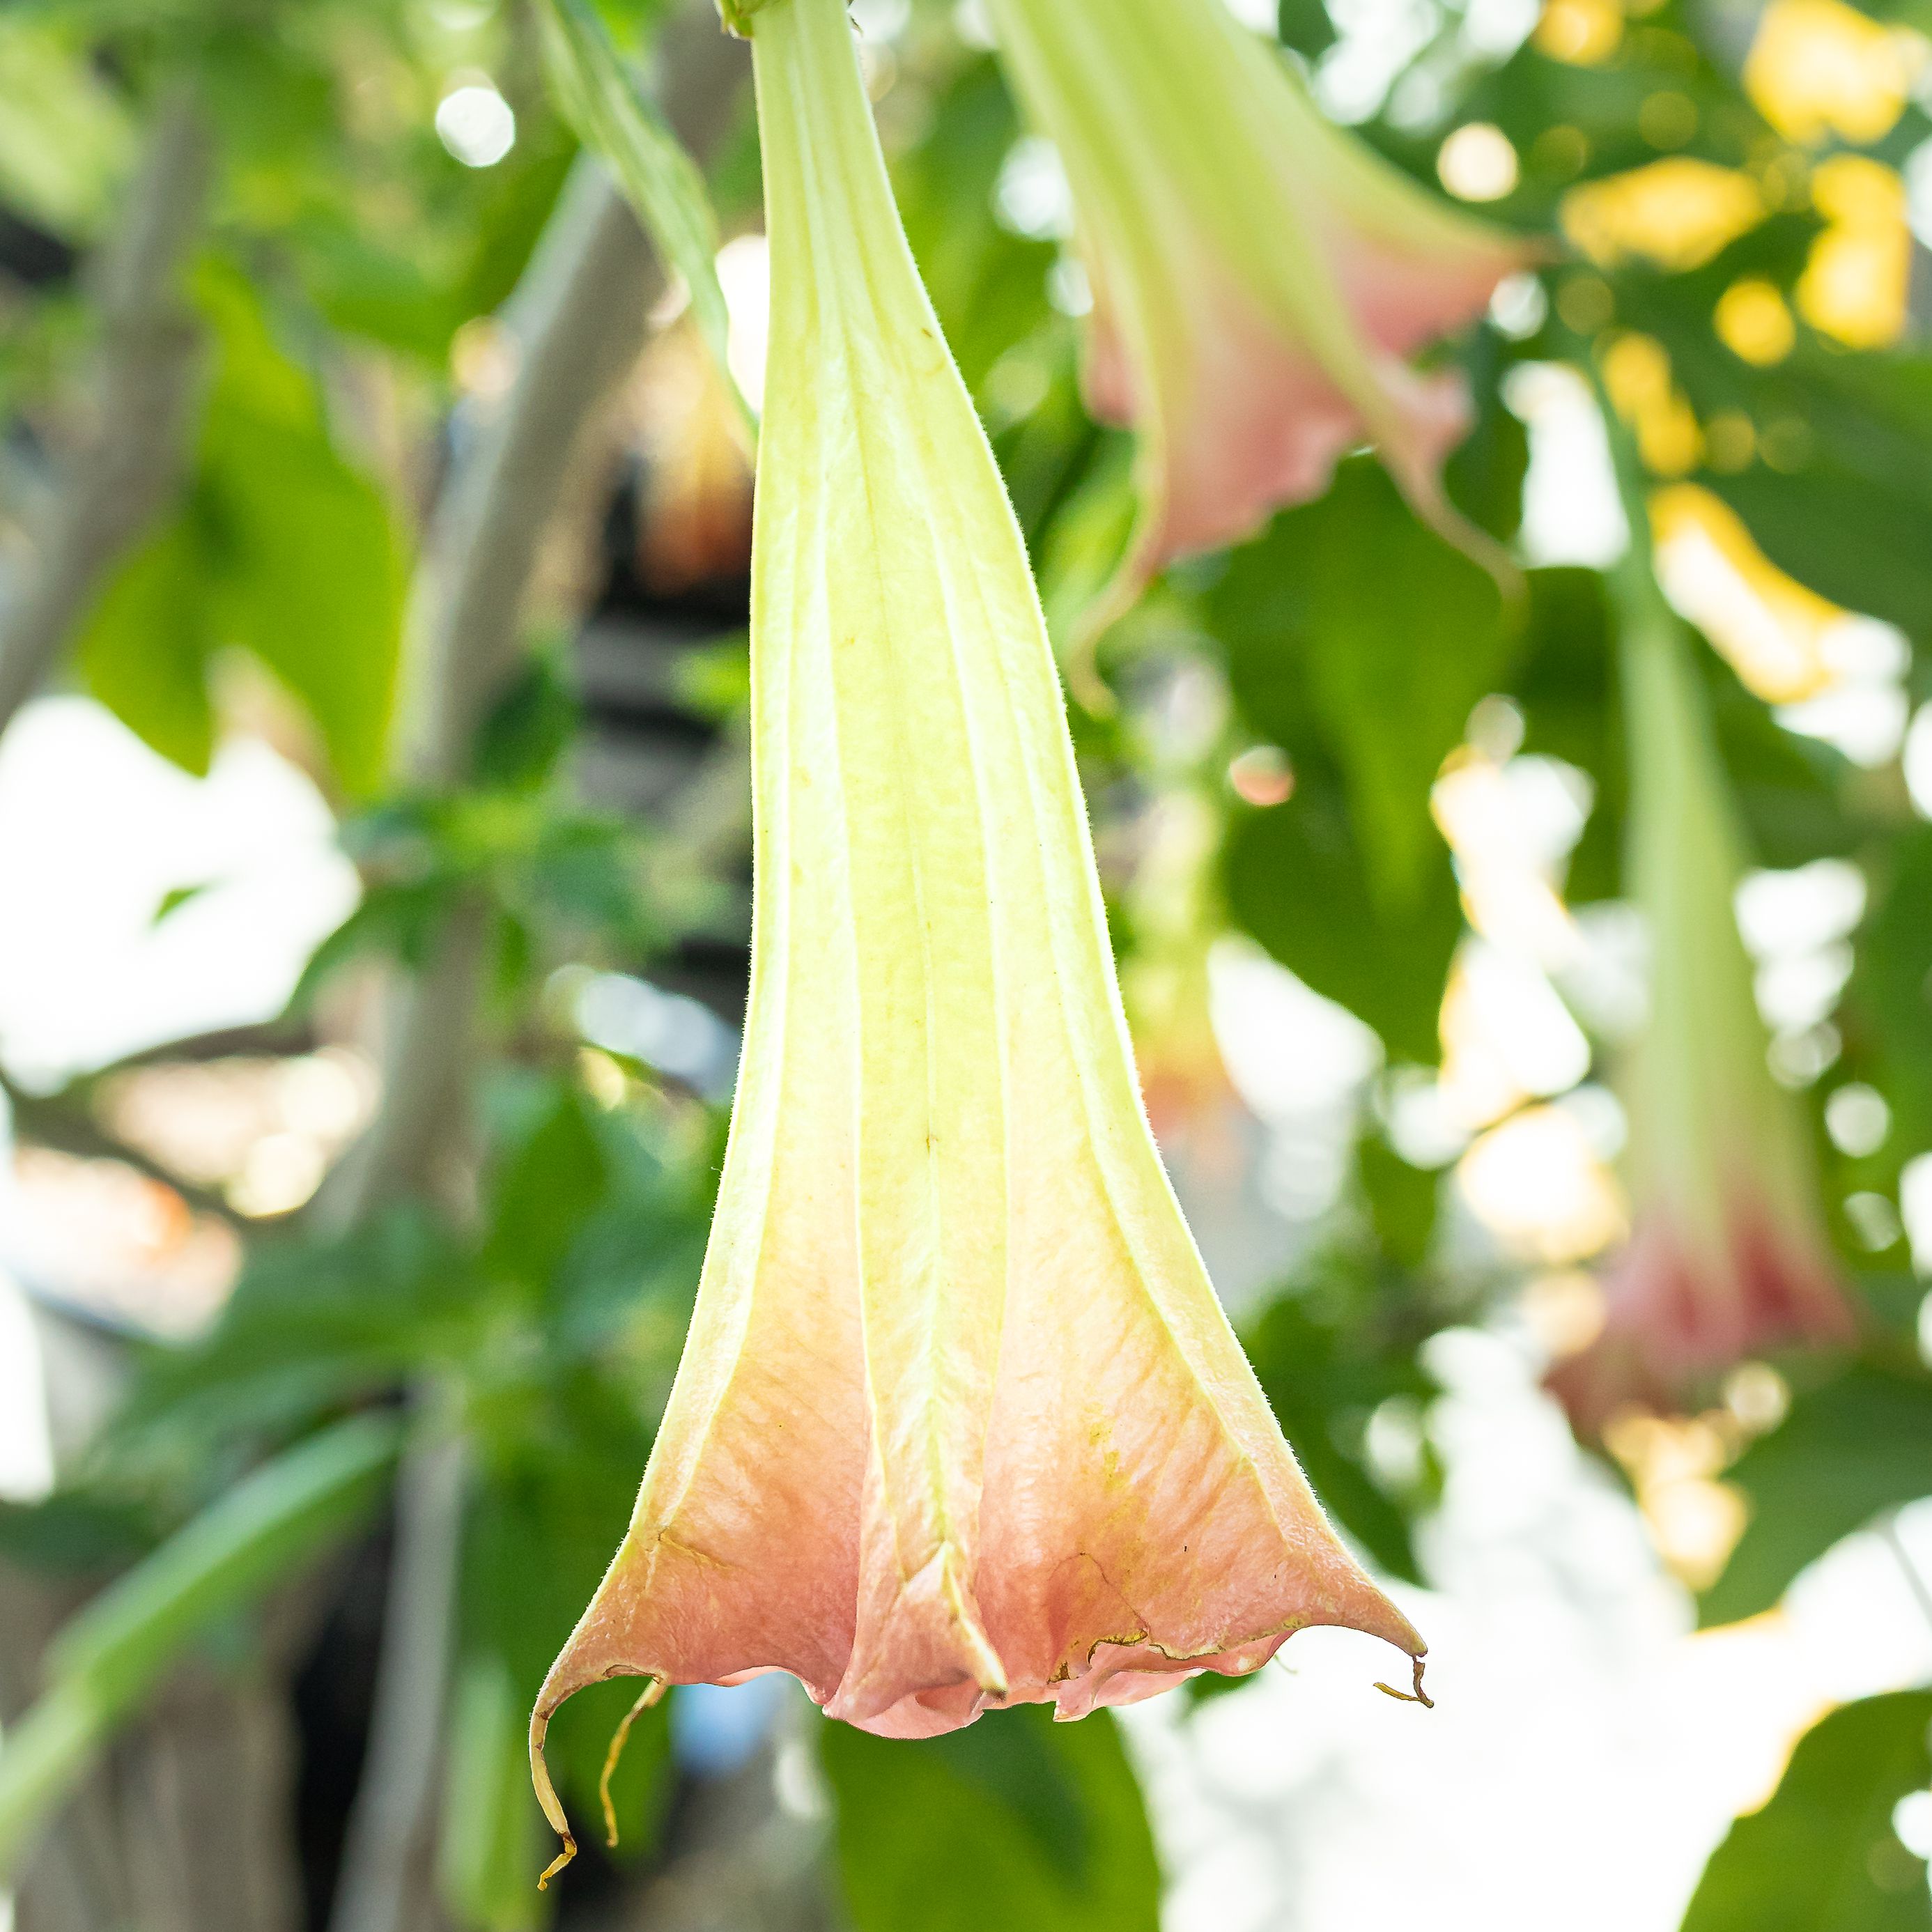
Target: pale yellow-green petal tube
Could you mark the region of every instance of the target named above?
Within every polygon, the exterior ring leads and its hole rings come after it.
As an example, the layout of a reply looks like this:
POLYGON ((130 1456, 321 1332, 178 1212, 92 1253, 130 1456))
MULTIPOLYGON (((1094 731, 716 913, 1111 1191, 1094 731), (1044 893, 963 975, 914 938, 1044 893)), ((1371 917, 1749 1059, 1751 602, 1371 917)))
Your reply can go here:
POLYGON ((758 486, 752 632, 756 835, 754 967, 743 1068, 712 1236, 686 1352, 627 1538, 544 1689, 533 1732, 574 1688, 614 1673, 715 1682, 774 1667, 794 1672, 832 1714, 894 1736, 952 1729, 1004 1700, 1054 1699, 1064 1717, 1158 1690, 1191 1669, 1252 1670, 1304 1624, 1352 1624, 1420 1655, 1421 1640, 1339 1544, 1310 1494, 1214 1295, 1160 1166, 1140 1106, 1060 691, 1022 542, 990 452, 916 275, 892 202, 842 0, 768 0, 752 17, 772 260, 771 342, 758 486))

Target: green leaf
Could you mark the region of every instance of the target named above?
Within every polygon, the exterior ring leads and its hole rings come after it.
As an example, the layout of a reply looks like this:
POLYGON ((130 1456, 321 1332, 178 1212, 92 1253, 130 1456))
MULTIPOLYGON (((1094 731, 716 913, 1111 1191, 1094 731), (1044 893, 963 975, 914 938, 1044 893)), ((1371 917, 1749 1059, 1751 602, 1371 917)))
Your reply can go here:
POLYGON ((86 1681, 103 1700, 121 1708, 146 1686, 187 1637, 216 1616, 253 1597, 370 1504, 400 1447, 400 1429, 394 1418, 368 1414, 346 1420, 298 1444, 245 1478, 82 1610, 61 1632, 48 1652, 52 1677, 86 1681))
MULTIPOLYGON (((606 1382, 578 1374, 551 1379, 544 1398, 525 1408, 487 1405, 480 1413, 478 1484, 465 1536, 464 1603, 466 1642, 504 1663, 524 1725, 548 1668, 596 1587, 623 1533, 649 1444, 648 1432, 606 1382)), ((632 1679, 590 1686, 555 1714, 545 1750, 559 1791, 578 1816, 602 1823, 598 1788, 608 1744, 641 1687, 632 1679)), ((610 1786, 624 1857, 646 1856, 655 1844, 672 1785, 668 1702, 638 1714, 610 1786)), ((532 1804, 526 1760, 518 1770, 524 1797, 532 1804)))
POLYGON ((1357 1145, 1360 1176, 1382 1252, 1402 1268, 1418 1268, 1424 1263, 1433 1235, 1442 1183, 1439 1172, 1417 1168, 1395 1153, 1382 1138, 1371 1133, 1357 1145))
POLYGON ((456 1353, 466 1325, 478 1323, 477 1286, 467 1259, 420 1210, 400 1208, 344 1237, 322 1242, 292 1238, 260 1242, 213 1330, 191 1347, 156 1350, 106 1438, 106 1454, 118 1465, 136 1467, 179 1448, 200 1461, 212 1441, 306 1428, 322 1413, 382 1394, 420 1366, 456 1353))
POLYGON ((1375 1030, 1396 1058, 1432 1065, 1439 1056, 1438 1016, 1452 956, 1463 928, 1460 905, 1446 848, 1431 856, 1419 902, 1389 911, 1374 895, 1338 777, 1312 757, 1295 758, 1296 790, 1287 804, 1264 811, 1238 810, 1233 818, 1222 861, 1224 889, 1231 918, 1316 991, 1346 1006, 1375 1030))
POLYGON ((575 1088, 560 1083, 552 1091, 550 1104, 495 1177, 490 1209, 490 1229, 485 1250, 486 1264, 532 1287, 546 1286, 605 1194, 609 1178, 604 1150, 589 1114, 587 1101, 575 1088))
POLYGON ((1111 1716, 1104 1711, 1076 1724, 1056 1724, 1046 1706, 1028 1706, 987 1714, 967 1730, 916 1742, 887 1741, 827 1720, 819 1733, 821 1761, 838 1798, 838 1850, 845 1894, 855 1932, 1156 1932, 1160 1877, 1142 1797, 1111 1716))
POLYGON ((1614 897, 1621 891, 1625 761, 1614 668, 1612 634, 1604 578, 1597 571, 1565 566, 1528 572, 1528 610, 1525 647, 1508 687, 1525 712, 1525 752, 1560 759, 1580 769, 1593 782, 1594 798, 1582 838, 1572 854, 1564 889, 1572 904, 1614 897))
POLYGON ((1500 688, 1510 662, 1513 641, 1497 586, 1485 571, 1417 520, 1380 465, 1364 458, 1343 464, 1323 499, 1280 515, 1266 536, 1235 554, 1209 599, 1210 628, 1226 644, 1237 694, 1251 723, 1293 752, 1293 739, 1312 728, 1321 734, 1343 775, 1348 815, 1367 869, 1370 897, 1392 913, 1423 901, 1441 843, 1430 817, 1430 789, 1478 698, 1500 688), (1286 684, 1268 661, 1291 656, 1299 661, 1306 716, 1280 715, 1286 684))
POLYGON ((221 641, 248 649, 299 699, 317 725, 337 779, 352 797, 368 796, 383 776, 399 654, 404 584, 403 555, 387 504, 374 486, 343 460, 320 431, 291 428, 248 412, 218 392, 211 402, 202 447, 204 485, 217 500, 230 533, 231 562, 220 580, 216 617, 221 641))
POLYGON ((133 551, 112 578, 82 627, 76 646, 82 679, 91 692, 153 749, 186 771, 203 776, 209 768, 214 748, 214 720, 206 679, 212 646, 208 620, 208 550, 191 506, 160 526, 133 551))
POLYGON ((215 881, 206 880, 169 888, 158 903, 150 923, 158 926, 183 907, 200 900, 215 886, 215 881))
POLYGON ((928 137, 893 157, 893 187, 906 232, 950 348, 969 386, 980 394, 986 374, 1012 346, 1043 327, 1065 331, 1047 300, 1047 278, 1057 250, 1050 242, 1022 238, 988 218, 1002 167, 1022 128, 995 60, 983 57, 966 62, 932 104, 933 122, 928 137))
POLYGON ((48 1691, 0 1743, 0 1882, 80 1775, 99 1742, 152 1685, 182 1646, 212 1620, 248 1602, 357 1518, 373 1502, 400 1446, 400 1428, 392 1418, 362 1415, 338 1424, 262 1466, 89 1603, 63 1630, 47 1652, 48 1691))
POLYGON ((1462 358, 1474 409, 1474 427, 1449 457, 1444 471, 1444 483, 1450 502, 1478 526, 1502 542, 1514 538, 1522 524, 1522 493, 1528 464, 1528 431, 1502 399, 1500 384, 1507 365, 1503 343, 1493 331, 1484 328, 1472 333, 1462 358))
POLYGON ((7 104, 0 120, 0 196, 12 210, 70 236, 88 236, 111 220, 114 200, 131 158, 134 140, 121 92, 94 57, 94 50, 84 35, 16 19, 0 24, 0 96, 7 104))
POLYGON ((1927 1732, 1932 1724, 1932 1693, 1910 1690, 1849 1704, 1826 1718, 1801 1739, 1777 1791, 1762 1810, 1740 1819, 1712 1857, 1683 1922, 1683 1932, 1924 1932, 1932 1925, 1932 1904, 1923 1864, 1899 1842, 1891 1827, 1892 1813, 1900 1798, 1932 1780, 1927 1732))
POLYGON ((1737 1621, 1772 1608, 1800 1570, 1881 1513, 1932 1493, 1932 1377, 1862 1365, 1822 1387, 1799 1394, 1781 1426, 1753 1444, 1726 1474, 1748 1499, 1750 1520, 1724 1573, 1700 1600, 1700 1620, 1706 1627, 1737 1621))
POLYGON ((1234 817, 1223 864, 1233 917, 1307 983, 1365 1019, 1399 1058, 1433 1064, 1441 994, 1463 922, 1448 853, 1430 818, 1430 788, 1479 698, 1505 686, 1514 645, 1496 586, 1481 569, 1416 520, 1379 466, 1366 459, 1345 464, 1326 497, 1279 517, 1264 537, 1236 552, 1204 602, 1209 629, 1225 644, 1235 699, 1252 734, 1288 751, 1296 790, 1286 805, 1234 817))
POLYGON ((1912 1151, 1932 1143, 1932 925, 1925 912, 1932 902, 1932 827, 1916 826, 1894 842, 1870 867, 1874 899, 1860 936, 1856 970, 1846 995, 1847 1021, 1858 1030, 1873 1036, 1886 1076, 1885 1088, 1898 1117, 1893 1136, 1897 1146, 1912 1151))
POLYGON ((0 1553, 10 1562, 69 1575, 126 1566, 145 1552, 152 1542, 152 1531, 141 1511, 79 1488, 56 1491, 35 1504, 0 1501, 0 1553))
POLYGON ((314 382, 276 346, 254 293, 236 272, 214 263, 197 277, 197 300, 214 328, 219 355, 184 506, 135 551, 114 576, 84 629, 78 646, 83 675, 93 692, 152 748, 190 772, 204 774, 212 757, 216 723, 208 687, 213 662, 224 648, 244 648, 277 676, 314 718, 338 781, 352 796, 368 793, 382 775, 399 656, 404 582, 403 552, 387 503, 375 486, 343 459, 332 444, 314 382))
POLYGON ((696 321, 751 430, 756 418, 730 374, 728 356, 729 317, 716 272, 717 225, 702 173, 676 137, 648 95, 628 74, 602 21, 587 0, 540 0, 548 71, 562 110, 584 142, 603 156, 665 261, 683 278, 696 321))
POLYGON ((542 1922, 542 1904, 531 1874, 539 1868, 542 1818, 530 1780, 527 1752, 528 1708, 508 1667, 500 1658, 485 1653, 464 1660, 454 1693, 442 1829, 438 1840, 440 1885, 443 1900, 458 1925, 478 1932, 527 1932, 542 1922))
POLYGON ((1923 640, 1928 634, 1927 610, 1932 607, 1932 564, 1925 539, 1932 496, 1907 492, 1886 481, 1861 476, 1824 458, 1816 460, 1799 476, 1779 476, 1760 466, 1738 476, 1708 479, 1714 490, 1742 517, 1766 556, 1786 572, 1832 600, 1898 624, 1923 640))
POLYGON ((1244 1332, 1244 1342, 1271 1406, 1320 1502, 1382 1568, 1410 1581, 1420 1581, 1407 1514, 1372 1473, 1365 1455, 1366 1426, 1374 1410, 1391 1397, 1421 1401, 1434 1391, 1409 1349, 1394 1346, 1371 1318, 1373 1311, 1348 1305, 1330 1283, 1326 1292, 1300 1291, 1280 1294, 1244 1332))

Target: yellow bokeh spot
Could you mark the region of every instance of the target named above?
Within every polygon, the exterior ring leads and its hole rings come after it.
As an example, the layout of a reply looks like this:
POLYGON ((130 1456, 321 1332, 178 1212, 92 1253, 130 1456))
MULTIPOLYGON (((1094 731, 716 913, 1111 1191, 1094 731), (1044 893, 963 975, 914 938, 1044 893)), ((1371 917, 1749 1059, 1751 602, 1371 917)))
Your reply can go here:
POLYGON ((1781 572, 1763 555, 1741 519, 1719 497, 1700 486, 1682 483, 1654 492, 1649 505, 1658 574, 1674 604, 1703 632, 1750 690, 1768 704, 1794 704, 1816 695, 1834 680, 1832 640, 1849 614, 1781 572))
POLYGON ((1618 336, 1603 352, 1602 369, 1606 388, 1618 414, 1634 428, 1643 461, 1653 474, 1679 476, 1697 466, 1703 452, 1702 436, 1688 401, 1673 383, 1668 353, 1654 338, 1634 332, 1618 336))
POLYGON ((1896 171, 1866 157, 1840 154, 1819 164, 1812 178, 1813 201, 1828 224, 1815 240, 1796 291, 1799 311, 1813 327, 1851 347, 1876 348, 1897 341, 1906 325, 1911 245, 1904 186, 1896 171))
POLYGON ((1796 325, 1780 294, 1773 284, 1760 278, 1740 279, 1726 290, 1716 306, 1713 321, 1720 340, 1739 358, 1757 366, 1770 366, 1789 355, 1796 342, 1796 325))
POLYGON ((1732 1419, 1720 1411, 1694 1418, 1670 1419, 1628 1410, 1612 1418, 1604 1430, 1605 1445, 1628 1473, 1658 1550, 1671 1570, 1692 1589, 1706 1589, 1722 1570, 1746 1525, 1743 1498, 1736 1487, 1718 1479, 1740 1447, 1732 1419))
POLYGON ((1916 33, 1882 25, 1839 0, 1773 0, 1763 14, 1744 70, 1745 88, 1767 121, 1790 140, 1820 144, 1834 135, 1853 143, 1868 144, 1882 138, 1896 124, 1906 104, 1912 80, 1924 60, 1927 44, 1916 33))
POLYGON ((1600 1252, 1625 1236, 1628 1222, 1623 1198, 1615 1178, 1570 1114, 1556 1106, 1532 1106, 1514 1114, 1477 1138, 1457 1164, 1457 1183, 1474 1216, 1514 1255, 1550 1266, 1570 1264, 1600 1252))
POLYGON ((1620 44, 1624 25, 1623 11, 1617 0, 1546 0, 1533 37, 1537 50, 1552 58, 1574 64, 1594 65, 1606 61, 1620 44))
POLYGON ((1757 183, 1746 172, 1688 156, 1676 156, 1570 190, 1562 202, 1562 224, 1568 238, 1592 260, 1607 267, 1630 256, 1641 256, 1672 272, 1699 268, 1764 218, 1766 207, 1757 183))

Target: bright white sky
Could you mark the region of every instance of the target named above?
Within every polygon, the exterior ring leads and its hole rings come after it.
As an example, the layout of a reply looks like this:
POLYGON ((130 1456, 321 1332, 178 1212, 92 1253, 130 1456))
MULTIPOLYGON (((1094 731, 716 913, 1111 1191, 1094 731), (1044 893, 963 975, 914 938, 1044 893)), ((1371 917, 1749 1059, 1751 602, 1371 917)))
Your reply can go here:
POLYGON ((186 1034, 272 1018, 285 1003, 308 953, 356 903, 355 871, 335 848, 329 808, 308 778, 262 742, 238 738, 224 746, 206 781, 194 780, 148 750, 98 705, 79 697, 53 697, 26 706, 0 743, 0 901, 6 927, 0 950, 0 1059, 17 1079, 46 1087, 130 1052, 186 1034), (155 926, 154 913, 171 888, 205 884, 211 888, 155 926))

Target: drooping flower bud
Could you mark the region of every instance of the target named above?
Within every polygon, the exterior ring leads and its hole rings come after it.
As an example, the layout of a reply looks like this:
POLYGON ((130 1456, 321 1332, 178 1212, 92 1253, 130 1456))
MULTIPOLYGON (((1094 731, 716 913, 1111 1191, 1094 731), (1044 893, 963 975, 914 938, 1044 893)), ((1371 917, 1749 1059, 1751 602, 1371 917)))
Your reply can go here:
POLYGON ((1646 920, 1649 945, 1649 1015, 1626 1069, 1633 1234, 1610 1273, 1604 1331, 1583 1353, 1559 1364, 1549 1379, 1579 1426, 1593 1432, 1622 1406, 1674 1411, 1739 1360, 1782 1347, 1849 1341, 1855 1328, 1817 1214, 1816 1181, 1792 1100, 1774 1081, 1732 900, 1743 868, 1742 834, 1683 632, 1652 587, 1628 599, 1623 656, 1630 770, 1628 859, 1630 890, 1646 920))
POLYGON ((1138 1101, 1064 711, 1022 543, 986 442, 919 280, 892 202, 841 0, 766 0, 752 19, 771 249, 772 326, 756 504, 752 631, 757 902, 746 1051, 716 1219, 685 1354, 623 1546, 544 1686, 532 1725, 539 1793, 564 1830, 539 1755, 549 1714, 576 1688, 614 1675, 686 1684, 789 1670, 831 1714, 889 1736, 943 1732, 1002 1702, 1052 1700, 1065 1717, 1149 1694, 1196 1670, 1252 1671, 1306 1624, 1351 1624, 1420 1657, 1422 1642, 1338 1543, 1314 1502, 1215 1298, 1160 1165, 1138 1101))
POLYGON ((1285 59, 1236 21, 1221 0, 988 0, 1017 92, 1064 160, 1075 202, 1076 238, 1093 292, 1084 381, 1096 415, 1139 431, 1140 518, 1107 614, 1167 562, 1244 538, 1277 507, 1320 495, 1342 454, 1371 440, 1419 513, 1439 526, 1456 526, 1442 492, 1440 465, 1468 426, 1467 398, 1454 374, 1420 374, 1404 359, 1480 314, 1498 281, 1529 259, 1523 244, 1438 202, 1319 114, 1285 59))

